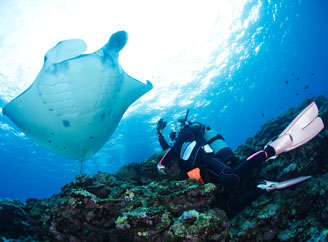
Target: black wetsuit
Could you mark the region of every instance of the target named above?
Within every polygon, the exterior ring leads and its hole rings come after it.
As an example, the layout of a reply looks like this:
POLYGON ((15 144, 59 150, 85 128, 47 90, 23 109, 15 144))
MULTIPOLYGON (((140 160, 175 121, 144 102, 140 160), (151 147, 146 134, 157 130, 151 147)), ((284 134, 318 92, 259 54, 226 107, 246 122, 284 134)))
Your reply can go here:
POLYGON ((201 174, 207 174, 211 182, 223 184, 226 188, 225 197, 222 206, 230 216, 237 213, 241 210, 265 191, 261 189, 256 188, 250 192, 238 197, 234 197, 229 191, 229 186, 238 184, 245 178, 252 173, 253 170, 262 162, 268 158, 275 155, 274 149, 270 146, 263 150, 256 153, 245 160, 241 161, 236 167, 232 168, 226 164, 212 153, 206 153, 203 148, 204 143, 203 136, 198 133, 197 129, 189 127, 184 127, 179 133, 173 146, 170 147, 161 134, 159 137, 159 141, 163 149, 169 149, 160 161, 161 165, 165 166, 170 165, 171 161, 178 158, 180 167, 183 172, 187 172, 197 167, 201 169, 201 174), (185 142, 191 142, 196 140, 196 145, 193 150, 189 159, 186 161, 179 158, 182 147, 185 142))

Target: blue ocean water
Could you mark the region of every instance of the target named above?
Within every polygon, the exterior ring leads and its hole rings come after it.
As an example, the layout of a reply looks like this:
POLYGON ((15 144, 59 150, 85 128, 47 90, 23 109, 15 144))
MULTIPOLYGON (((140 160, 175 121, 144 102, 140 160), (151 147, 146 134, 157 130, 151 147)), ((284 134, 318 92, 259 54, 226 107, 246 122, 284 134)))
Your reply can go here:
MULTIPOLYGON (((259 1, 247 1, 241 12, 240 22, 245 22, 255 8, 259 9, 257 18, 242 29, 233 33, 225 44, 212 53, 206 66, 184 87, 175 100, 177 104, 163 109, 152 109, 149 103, 138 104, 138 110, 132 112, 122 120, 114 134, 102 149, 89 161, 83 163, 83 173, 95 174, 98 170, 113 173, 123 165, 132 162, 140 162, 160 150, 155 132, 157 117, 162 117, 168 121, 185 114, 186 110, 190 110, 190 118, 207 124, 223 135, 230 146, 235 148, 256 132, 264 122, 284 112, 291 107, 298 105, 306 98, 321 95, 328 96, 328 26, 328 4, 327 0, 303 1, 259 1), (205 90, 196 94, 184 105, 180 105, 193 93, 204 85, 203 80, 211 76, 205 90), (225 48, 231 52, 224 65, 216 66, 217 62, 225 48)), ((0 197, 16 198, 24 201, 29 198, 44 198, 58 192, 63 185, 73 180, 80 172, 80 163, 60 157, 44 149, 22 134, 7 117, 0 116, 0 197)), ((169 97, 177 90, 173 87, 167 87, 168 92, 160 94, 169 97)), ((5 99, 0 99, 0 108, 6 104, 5 99)), ((168 126, 164 133, 167 137, 170 131, 168 126)), ((149 78, 153 83, 156 92, 156 81, 149 78)), ((209 38, 213 33, 207 32, 209 38)), ((7 58, 3 55, 2 62, 7 58)), ((167 68, 163 67, 163 73, 167 68)))

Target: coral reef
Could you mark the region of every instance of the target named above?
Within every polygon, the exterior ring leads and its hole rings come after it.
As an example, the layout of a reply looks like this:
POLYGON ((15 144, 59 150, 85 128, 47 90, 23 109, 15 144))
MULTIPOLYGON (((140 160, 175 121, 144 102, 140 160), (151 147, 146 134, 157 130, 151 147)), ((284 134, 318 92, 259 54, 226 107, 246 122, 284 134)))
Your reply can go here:
MULTIPOLYGON (((25 205, 19 201, 5 198, 0 200, 0 236, 8 237, 16 239, 27 237, 33 233, 33 228, 27 223, 28 215, 25 209, 25 205), (19 231, 19 233, 16 232, 19 231)), ((0 237, 0 242, 2 238, 0 237)))
MULTIPOLYGON (((263 179, 281 181, 304 175, 313 175, 310 180, 287 189, 266 193, 230 220, 215 201, 223 191, 223 187, 213 183, 200 184, 197 180, 187 179, 180 173, 176 163, 172 166, 168 176, 159 176, 155 167, 163 153, 155 154, 147 160, 140 163, 132 163, 123 167, 114 175, 100 172, 94 176, 80 175, 72 182, 64 186, 61 192, 47 199, 28 199, 25 204, 15 200, 5 199, 0 200, 0 241, 152 241, 328 241, 328 195, 327 191, 328 181, 328 130, 325 128, 316 138, 295 150, 280 155, 277 159, 266 161, 242 184, 242 188, 258 184, 263 179)), ((324 96, 306 100, 298 108, 293 108, 276 118, 265 123, 254 137, 250 138, 242 145, 234 151, 240 158, 244 158, 260 149, 283 130, 296 115, 312 101, 316 102, 326 127, 328 122, 328 101, 324 96)), ((236 189, 236 194, 241 189, 236 189)))
POLYGON ((227 233, 228 221, 223 212, 208 212, 212 196, 217 190, 216 186, 210 183, 203 185, 194 180, 186 180, 174 181, 170 180, 154 181, 146 185, 137 186, 127 181, 119 181, 108 174, 100 172, 93 177, 86 175, 80 175, 71 183, 63 187, 61 193, 42 200, 31 199, 26 202, 25 210, 29 215, 29 224, 37 229, 38 240, 65 241, 160 241, 166 240, 173 241, 176 236, 182 236, 180 230, 187 227, 191 231, 182 235, 191 237, 218 237, 223 235, 217 234, 217 228, 227 233), (200 231, 207 231, 205 234, 200 235, 200 231), (188 216, 187 211, 193 211, 188 216), (214 222, 209 224, 208 220, 214 222))

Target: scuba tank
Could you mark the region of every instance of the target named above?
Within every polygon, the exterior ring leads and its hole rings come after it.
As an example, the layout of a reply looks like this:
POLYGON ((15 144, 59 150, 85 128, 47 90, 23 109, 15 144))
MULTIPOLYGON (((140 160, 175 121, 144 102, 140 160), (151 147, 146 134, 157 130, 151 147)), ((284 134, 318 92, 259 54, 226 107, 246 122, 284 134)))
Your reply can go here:
POLYGON ((194 134, 196 138, 197 136, 196 140, 204 147, 205 152, 207 152, 206 149, 209 144, 210 147, 213 151, 216 157, 217 157, 225 163, 227 164, 236 162, 239 160, 234 154, 232 150, 227 144, 222 136, 213 130, 212 130, 207 125, 207 127, 203 124, 199 122, 195 122, 187 121, 189 112, 189 108, 184 118, 179 120, 184 126, 185 127, 187 126, 194 129, 194 134))
POLYGON ((204 138, 206 142, 211 148, 216 156, 226 163, 234 162, 238 160, 238 159, 234 154, 232 150, 227 144, 222 136, 213 130, 206 130, 205 135, 204 133, 204 138))

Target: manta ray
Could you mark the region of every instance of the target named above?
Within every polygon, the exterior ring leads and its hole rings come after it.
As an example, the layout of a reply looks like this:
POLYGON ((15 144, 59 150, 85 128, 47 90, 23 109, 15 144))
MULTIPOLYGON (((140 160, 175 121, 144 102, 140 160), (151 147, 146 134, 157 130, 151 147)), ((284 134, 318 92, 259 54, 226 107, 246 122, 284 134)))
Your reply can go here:
POLYGON ((86 43, 80 39, 65 40, 60 42, 46 53, 43 66, 37 77, 30 87, 3 108, 3 114, 10 118, 16 126, 30 138, 49 150, 59 155, 72 159, 81 161, 89 159, 103 146, 115 130, 128 107, 140 97, 153 88, 149 81, 145 84, 129 76, 122 68, 118 61, 119 53, 126 43, 129 35, 124 31, 120 31, 113 34, 103 48, 91 54, 83 54, 86 50, 86 43))

